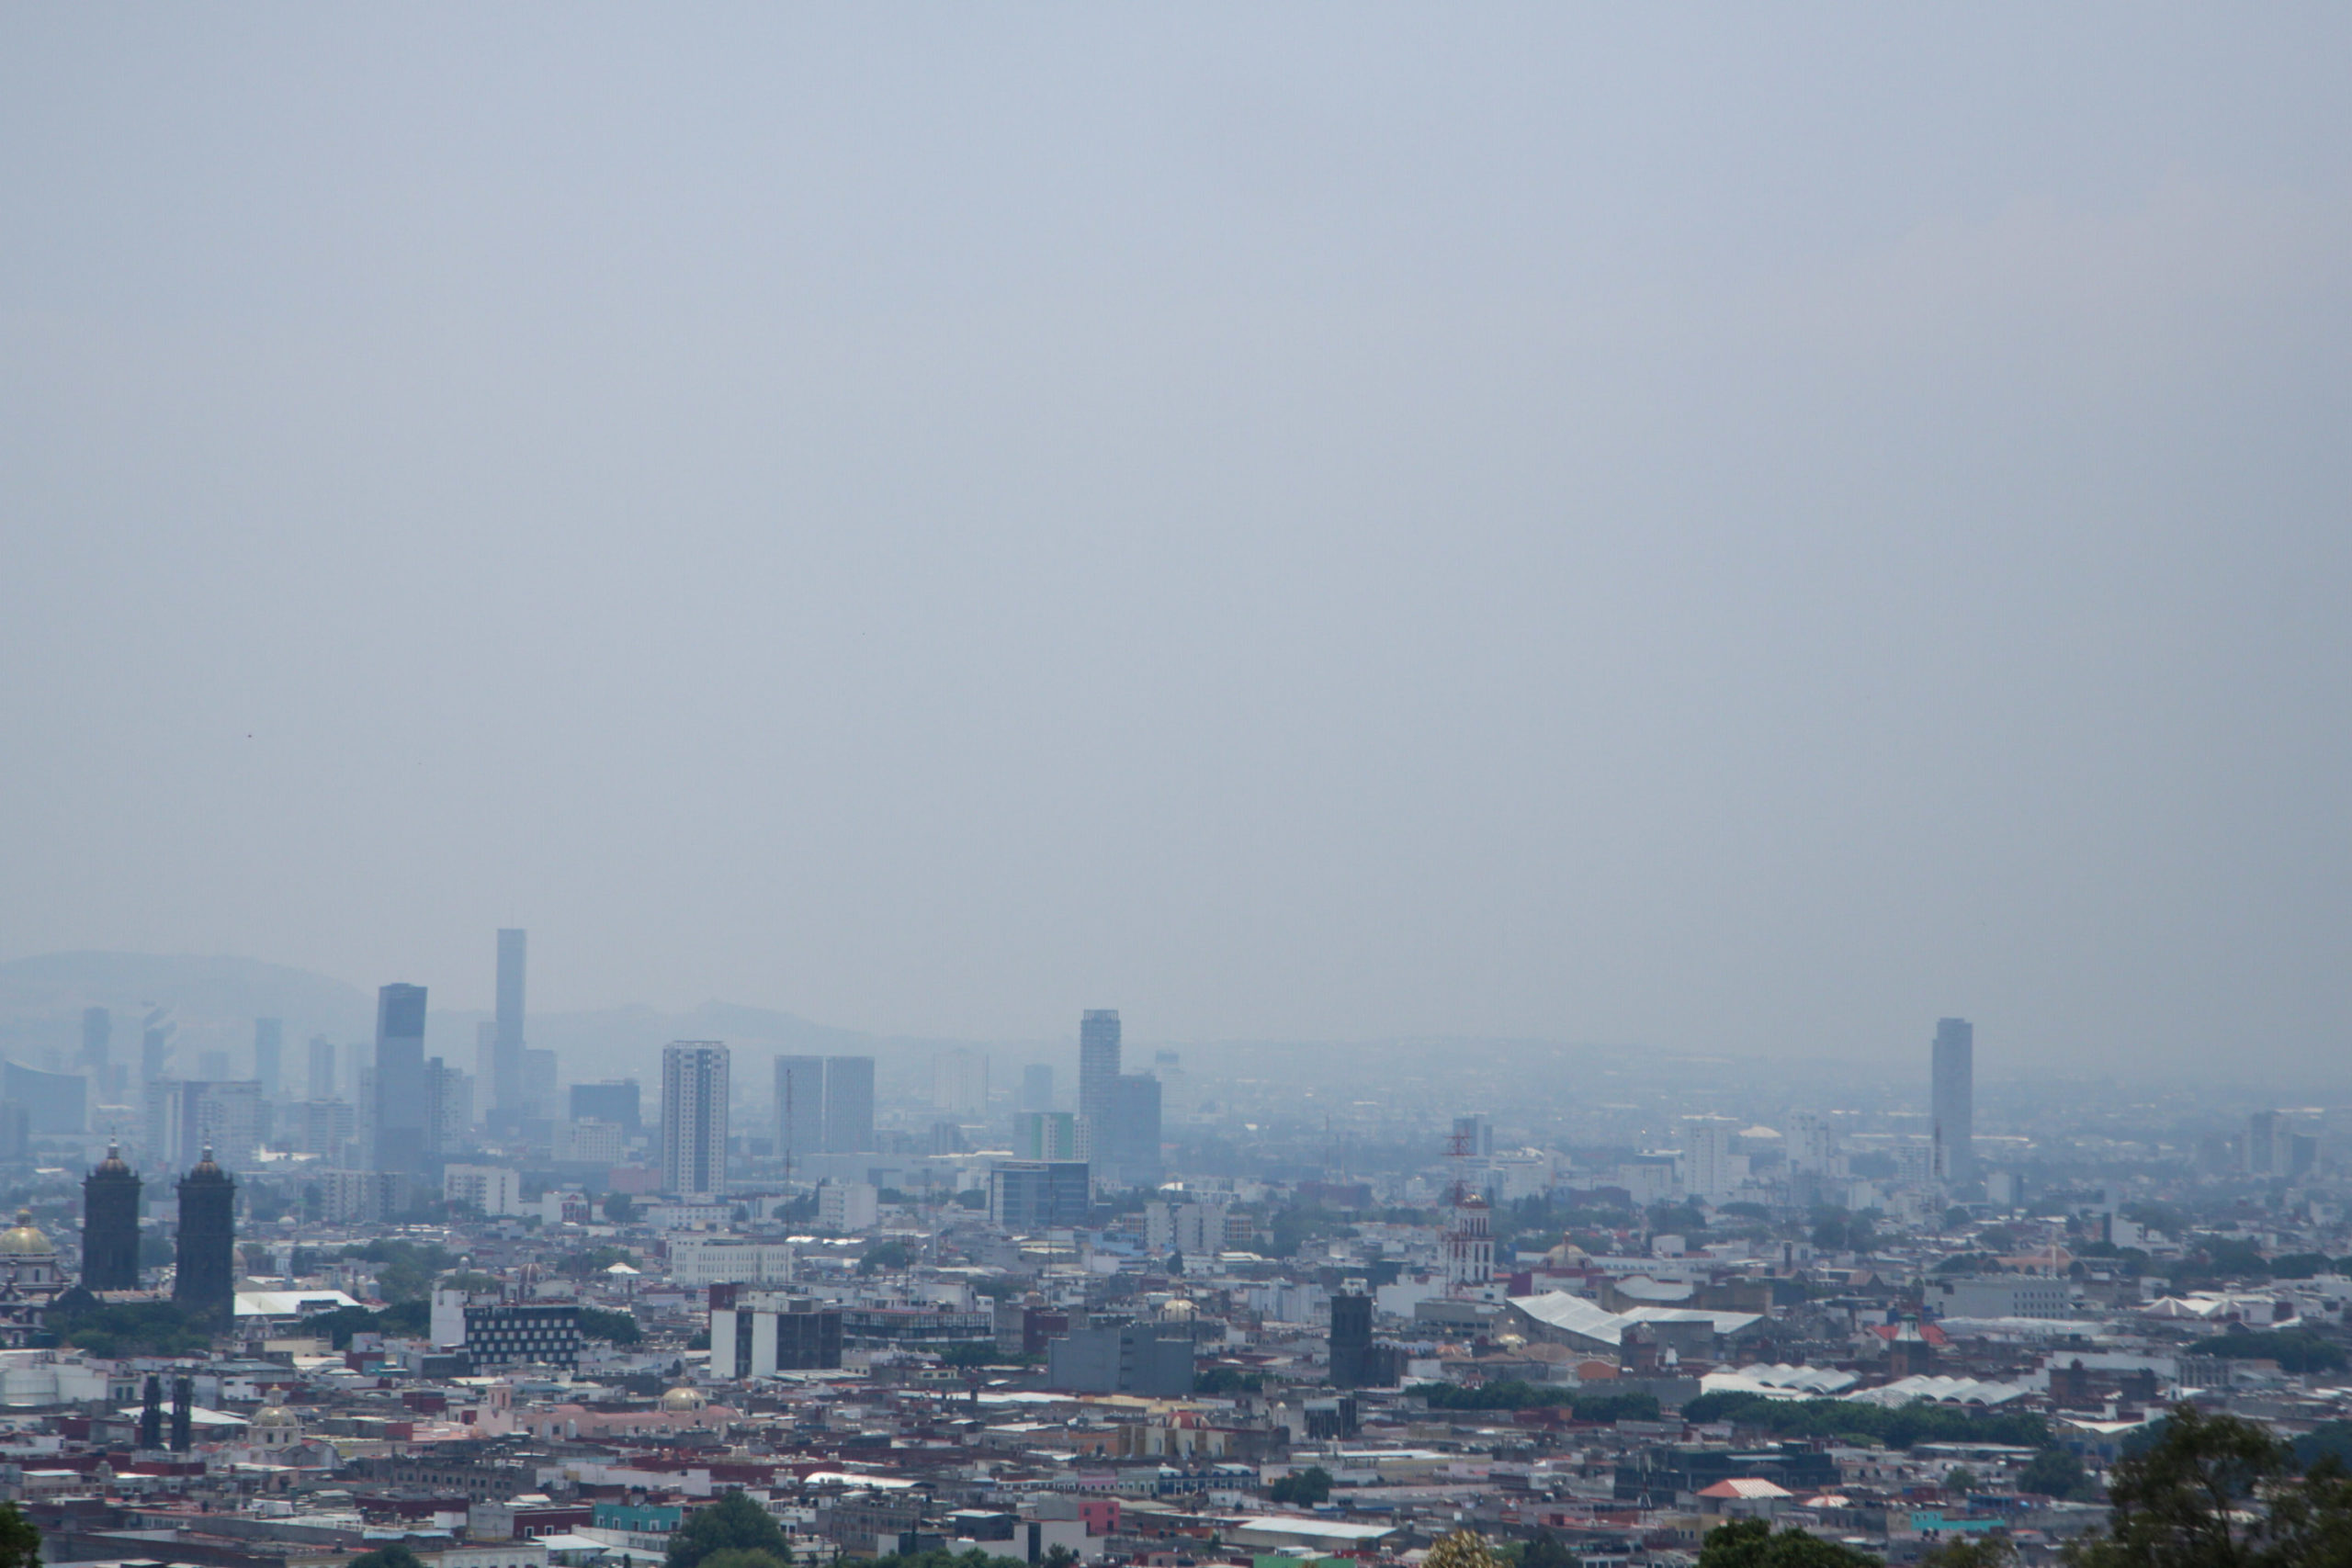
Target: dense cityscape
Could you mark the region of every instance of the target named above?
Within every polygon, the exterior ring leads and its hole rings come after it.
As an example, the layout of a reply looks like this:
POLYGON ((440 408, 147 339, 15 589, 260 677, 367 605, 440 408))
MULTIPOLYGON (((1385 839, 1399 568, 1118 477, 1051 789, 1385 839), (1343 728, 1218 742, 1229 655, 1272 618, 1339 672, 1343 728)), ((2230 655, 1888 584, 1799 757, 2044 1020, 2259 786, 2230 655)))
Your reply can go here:
POLYGON ((15 3, 0 21, 0 1568, 2352 1568, 2352 5, 1163 4, 15 3))
POLYGON ((677 1562, 696 1518, 729 1498, 780 1562, 956 1556, 1181 1565, 1415 1561, 1463 1534, 1523 1564, 1689 1562, 1724 1524, 1757 1520, 1896 1562, 1984 1541, 2034 1562, 2105 1536, 2114 1467, 2192 1411, 2252 1422, 2301 1456, 2352 1452, 2345 1111, 2144 1105, 2130 1119, 1979 1089, 1973 1024, 1945 1017, 1917 1043, 1911 1089, 1782 1082, 1766 1121, 1725 1103, 1749 1091, 1731 1063, 1666 1063, 1653 1080, 1621 1071, 1565 1122, 1528 1051, 1502 1052, 1498 1084, 1466 1048, 1439 1083, 1415 1088, 1375 1046, 1320 1082, 1195 1072, 1180 1050, 1129 1048, 1117 1010, 1085 1010, 1068 1049, 813 1055, 715 1039, 646 1043, 659 1074, 578 1081, 531 1037, 526 932, 505 930, 470 1062, 428 1055, 428 989, 381 987, 372 1039, 288 1041, 282 1018, 254 1018, 248 1055, 159 1004, 122 1024, 104 1001, 12 1021, 1 1123, 19 1213, 0 1242, 6 1494, 40 1529, 48 1560, 292 1568, 390 1551, 449 1568, 677 1562))

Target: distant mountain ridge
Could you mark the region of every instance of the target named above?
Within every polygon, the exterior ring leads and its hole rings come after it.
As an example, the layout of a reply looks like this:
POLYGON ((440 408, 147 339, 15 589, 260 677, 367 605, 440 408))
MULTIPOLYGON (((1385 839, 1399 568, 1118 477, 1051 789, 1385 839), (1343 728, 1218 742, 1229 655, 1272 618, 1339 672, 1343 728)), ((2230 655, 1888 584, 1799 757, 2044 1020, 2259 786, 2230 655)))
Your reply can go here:
MULTIPOLYGON (((142 1019, 151 1009, 166 1008, 177 1031, 172 1070, 193 1075, 198 1051, 225 1050, 234 1074, 250 1070, 254 1019, 283 1019, 288 1075, 306 1072, 303 1042, 321 1033, 339 1045, 372 1040, 375 999, 361 988, 314 972, 243 957, 148 954, 91 951, 43 954, 0 962, 0 1055, 35 1066, 70 1066, 79 1045, 83 1010, 101 1005, 113 1010, 113 1060, 136 1063, 142 1019)), ((913 1057, 931 1047, 984 1043, 900 1039, 816 1022, 779 1010, 711 1000, 685 1011, 667 1011, 641 1004, 583 1012, 529 1011, 528 1044, 556 1051, 566 1081, 632 1076, 650 1084, 659 1072, 661 1045, 678 1039, 716 1039, 750 1049, 736 1072, 745 1079, 766 1070, 759 1054, 875 1055, 887 1078, 920 1070, 913 1057)), ((476 1025, 489 1015, 476 1010, 430 1010, 426 1049, 465 1070, 476 1070, 476 1025)), ((999 1043, 985 1047, 1017 1058, 1034 1048, 999 1043)))
POLYGON ((194 1049, 249 1050, 255 1017, 281 1017, 291 1054, 309 1034, 323 1032, 338 1040, 360 1038, 372 1030, 373 1001, 356 987, 312 972, 243 957, 71 952, 38 955, 0 963, 0 1051, 36 1066, 61 1051, 69 1061, 79 1046, 85 1008, 105 1006, 114 1013, 111 1052, 116 1062, 137 1062, 142 1020, 151 1010, 166 1009, 177 1030, 180 1071, 192 1071, 194 1049))

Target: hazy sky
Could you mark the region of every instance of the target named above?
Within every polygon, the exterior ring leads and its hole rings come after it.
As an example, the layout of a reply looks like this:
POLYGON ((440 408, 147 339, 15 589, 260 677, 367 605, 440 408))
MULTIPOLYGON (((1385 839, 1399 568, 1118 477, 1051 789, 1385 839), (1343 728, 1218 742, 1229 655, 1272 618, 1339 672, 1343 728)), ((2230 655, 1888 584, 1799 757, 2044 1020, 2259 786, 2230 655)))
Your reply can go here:
POLYGON ((537 1007, 733 998, 886 1031, 1039 1038, 1113 1004, 1141 1039, 1493 1033, 1748 1052, 1922 1052, 1938 1014, 1970 1014, 1990 1063, 2343 1063, 2352 1015, 2352 6, 7 6, 0 17, 0 958, 75 947, 245 953, 485 1005, 496 925, 531 929, 537 1007))

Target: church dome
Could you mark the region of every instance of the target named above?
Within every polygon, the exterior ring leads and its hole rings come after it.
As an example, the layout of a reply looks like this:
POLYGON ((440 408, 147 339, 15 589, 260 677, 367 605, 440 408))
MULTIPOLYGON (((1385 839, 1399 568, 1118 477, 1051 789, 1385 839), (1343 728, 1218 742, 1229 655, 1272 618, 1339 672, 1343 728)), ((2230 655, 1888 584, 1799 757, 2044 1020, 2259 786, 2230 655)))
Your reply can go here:
POLYGON ((56 1250, 49 1238, 32 1224, 32 1214, 28 1208, 18 1210, 16 1226, 0 1235, 0 1257, 49 1256, 56 1250))
POLYGON ((698 1390, 684 1385, 671 1389, 661 1397, 659 1404, 661 1409, 670 1412, 689 1412, 703 1410, 707 1404, 707 1398, 698 1390))
POLYGON ((207 1179, 224 1179, 226 1174, 216 1162, 212 1147, 209 1144, 204 1147, 201 1159, 189 1172, 190 1178, 207 1179))
POLYGON ((101 1177, 122 1177, 131 1175, 130 1168, 120 1156, 119 1143, 110 1141, 107 1156, 96 1168, 95 1174, 101 1177))
POLYGON ((257 1411, 250 1424, 254 1427, 284 1427, 298 1425, 297 1417, 283 1404, 273 1401, 257 1411))

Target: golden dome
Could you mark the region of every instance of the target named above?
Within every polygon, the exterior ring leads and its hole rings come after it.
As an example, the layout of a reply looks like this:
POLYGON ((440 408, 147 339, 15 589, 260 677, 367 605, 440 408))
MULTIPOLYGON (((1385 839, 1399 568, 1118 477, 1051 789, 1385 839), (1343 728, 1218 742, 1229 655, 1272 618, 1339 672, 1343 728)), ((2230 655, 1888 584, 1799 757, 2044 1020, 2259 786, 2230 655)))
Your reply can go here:
POLYGON ((670 1390, 662 1396, 659 1403, 661 1410, 673 1412, 688 1412, 701 1410, 707 1406, 707 1399, 703 1393, 693 1388, 682 1385, 670 1390))
POLYGON ((252 1418, 251 1425, 255 1427, 279 1427, 298 1425, 297 1417, 282 1404, 273 1402, 260 1408, 252 1418))
POLYGON ((0 1256, 43 1256, 54 1254, 55 1249, 49 1238, 32 1224, 32 1215, 28 1207, 18 1211, 16 1226, 0 1235, 0 1256))

